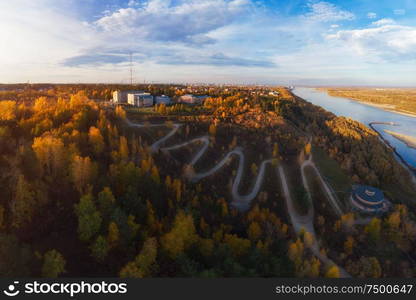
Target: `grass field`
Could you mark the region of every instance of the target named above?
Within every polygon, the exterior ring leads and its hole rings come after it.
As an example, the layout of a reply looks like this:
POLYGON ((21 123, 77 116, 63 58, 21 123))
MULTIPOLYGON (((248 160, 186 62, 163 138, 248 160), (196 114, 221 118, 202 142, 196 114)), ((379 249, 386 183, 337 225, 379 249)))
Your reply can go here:
POLYGON ((348 193, 351 188, 352 184, 351 178, 343 171, 338 163, 327 155, 324 150, 318 147, 313 147, 312 151, 314 160, 321 173, 324 178, 331 186, 335 191, 338 197, 344 205, 344 201, 347 197, 348 193))

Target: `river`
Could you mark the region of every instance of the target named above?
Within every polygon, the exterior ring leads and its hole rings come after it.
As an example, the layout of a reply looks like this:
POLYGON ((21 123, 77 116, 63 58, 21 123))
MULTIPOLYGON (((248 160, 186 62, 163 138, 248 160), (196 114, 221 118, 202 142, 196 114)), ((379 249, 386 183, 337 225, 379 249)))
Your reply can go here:
POLYGON ((326 92, 314 89, 315 88, 296 87, 291 91, 296 95, 313 104, 320 106, 326 110, 331 112, 338 116, 345 116, 360 122, 368 126, 372 122, 393 122, 399 126, 395 126, 380 124, 373 124, 373 126, 396 150, 405 161, 411 166, 416 168, 416 149, 410 148, 403 142, 384 132, 384 129, 390 130, 396 132, 410 136, 416 137, 416 117, 408 116, 388 111, 372 106, 368 105, 346 98, 329 96, 326 92))

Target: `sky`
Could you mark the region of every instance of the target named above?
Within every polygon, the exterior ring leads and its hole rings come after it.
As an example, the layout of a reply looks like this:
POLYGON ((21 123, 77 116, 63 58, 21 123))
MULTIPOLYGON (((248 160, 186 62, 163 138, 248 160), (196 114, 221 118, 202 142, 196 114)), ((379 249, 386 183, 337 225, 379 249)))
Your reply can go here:
POLYGON ((130 83, 130 56, 133 61, 133 82, 246 84, 295 85, 339 85, 416 86, 416 0, 262 0, 147 0, 15 0, 0 2, 0 83, 24 82, 115 83, 130 83))

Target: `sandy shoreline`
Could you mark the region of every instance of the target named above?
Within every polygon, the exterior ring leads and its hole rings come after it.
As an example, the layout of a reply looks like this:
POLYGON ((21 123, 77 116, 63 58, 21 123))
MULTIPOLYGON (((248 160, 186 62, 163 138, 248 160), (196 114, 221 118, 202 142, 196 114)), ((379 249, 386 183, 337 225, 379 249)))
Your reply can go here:
MULTIPOLYGON (((329 95, 335 97, 339 97, 347 99, 366 105, 374 107, 385 110, 386 111, 403 115, 411 117, 416 118, 416 113, 398 110, 395 109, 395 105, 389 104, 378 104, 370 102, 363 101, 356 99, 345 97, 334 95, 330 95, 328 90, 324 89, 323 90, 329 95)), ((319 87, 318 90, 320 90, 319 87)))
POLYGON ((387 133, 391 135, 395 138, 403 142, 409 147, 415 149, 416 149, 416 137, 406 135, 392 131, 388 130, 383 130, 387 133))
POLYGON ((411 117, 416 118, 416 113, 400 111, 395 109, 394 105, 384 104, 377 104, 363 101, 355 100, 357 99, 346 98, 366 105, 367 105, 382 109, 386 111, 403 115, 411 117))

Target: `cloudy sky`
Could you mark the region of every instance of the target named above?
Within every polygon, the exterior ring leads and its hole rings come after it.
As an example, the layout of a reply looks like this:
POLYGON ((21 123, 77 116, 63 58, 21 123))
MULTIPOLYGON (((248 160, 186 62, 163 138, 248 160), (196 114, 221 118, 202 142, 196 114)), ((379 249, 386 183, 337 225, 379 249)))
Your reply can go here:
POLYGON ((150 0, 15 0, 0 2, 0 82, 106 82, 129 83, 129 57, 132 52, 134 68, 134 81, 139 82, 178 82, 338 85, 369 85, 416 86, 416 0, 324 0, 150 0))

